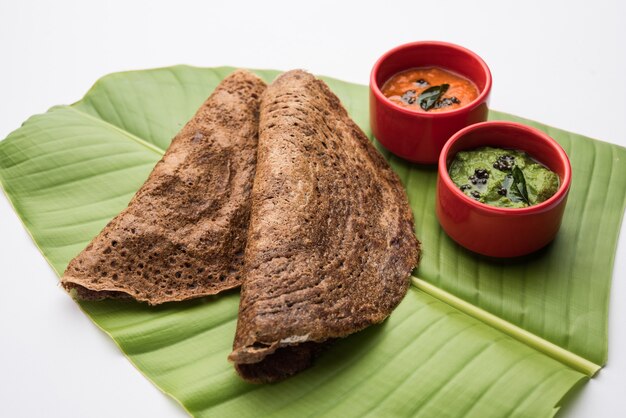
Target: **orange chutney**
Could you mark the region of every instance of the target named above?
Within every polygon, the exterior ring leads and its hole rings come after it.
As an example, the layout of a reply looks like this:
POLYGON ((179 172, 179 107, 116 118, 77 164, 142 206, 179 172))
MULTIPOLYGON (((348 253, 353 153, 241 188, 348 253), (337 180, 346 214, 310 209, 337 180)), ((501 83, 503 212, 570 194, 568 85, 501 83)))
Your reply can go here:
POLYGON ((423 67, 405 70, 394 75, 382 86, 382 92, 389 100, 400 106, 419 112, 445 112, 462 107, 470 103, 478 97, 479 93, 478 89, 473 82, 457 74, 438 67, 423 67))

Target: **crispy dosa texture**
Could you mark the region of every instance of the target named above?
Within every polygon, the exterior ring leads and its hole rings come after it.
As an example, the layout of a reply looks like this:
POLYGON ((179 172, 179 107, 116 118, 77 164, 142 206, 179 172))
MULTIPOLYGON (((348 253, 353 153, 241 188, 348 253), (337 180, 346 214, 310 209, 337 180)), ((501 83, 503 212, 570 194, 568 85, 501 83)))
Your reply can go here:
POLYGON ((239 70, 225 78, 173 140, 167 151, 126 208, 106 226, 80 254, 69 263, 61 282, 67 290, 75 289, 79 298, 96 299, 111 297, 131 297, 152 305, 210 295, 239 286, 250 212, 250 196, 256 165, 260 97, 267 86, 262 80, 247 71, 239 70))
POLYGON ((339 100, 322 81, 303 71, 295 70, 283 74, 268 87, 262 98, 257 168, 252 195, 252 211, 245 255, 245 270, 234 349, 229 357, 242 377, 250 382, 270 382, 284 378, 309 366, 324 342, 351 334, 385 319, 404 297, 409 285, 409 275, 418 262, 419 244, 413 232, 413 218, 404 189, 397 176, 342 107, 339 100))

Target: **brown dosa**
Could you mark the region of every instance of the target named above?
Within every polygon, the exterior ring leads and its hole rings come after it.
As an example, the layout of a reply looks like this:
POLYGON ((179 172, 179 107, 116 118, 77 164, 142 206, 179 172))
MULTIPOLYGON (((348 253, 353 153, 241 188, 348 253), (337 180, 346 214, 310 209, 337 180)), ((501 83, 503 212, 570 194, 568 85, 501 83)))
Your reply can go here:
POLYGON ((410 273, 418 262, 419 244, 413 232, 413 217, 400 180, 350 117, 324 82, 303 71, 295 70, 282 75, 268 87, 262 98, 257 168, 252 195, 252 205, 238 322, 233 351, 229 357, 242 377, 250 382, 271 382, 291 375, 310 365, 316 354, 327 341, 346 336, 385 319, 407 293, 410 273))
POLYGON ((224 80, 173 140, 167 151, 127 207, 105 227, 81 253, 69 263, 61 282, 67 290, 75 289, 81 299, 100 299, 110 297, 131 297, 153 305, 211 295, 240 285, 242 264, 250 211, 250 194, 255 174, 260 98, 266 87, 264 82, 250 72, 238 70, 224 80))

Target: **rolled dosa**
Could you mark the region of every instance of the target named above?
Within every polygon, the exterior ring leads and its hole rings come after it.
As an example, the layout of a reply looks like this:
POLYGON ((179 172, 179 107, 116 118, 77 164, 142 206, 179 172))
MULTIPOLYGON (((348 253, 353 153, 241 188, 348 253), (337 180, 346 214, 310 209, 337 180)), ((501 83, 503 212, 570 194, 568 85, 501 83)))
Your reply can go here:
POLYGON ((130 297, 154 305, 170 301, 178 301, 208 295, 239 286, 250 211, 250 195, 255 171, 257 147, 260 98, 266 86, 262 80, 247 71, 238 70, 224 80, 177 135, 146 181, 131 200, 127 208, 114 218, 68 266, 60 282, 68 290, 74 289, 81 299, 100 299, 110 297, 130 297))
POLYGON ((419 243, 414 235, 413 218, 403 186, 397 176, 359 128, 350 118, 338 99, 322 81, 303 71, 295 70, 283 74, 268 87, 262 98, 257 166, 252 196, 252 207, 238 320, 233 350, 229 357, 242 377, 250 382, 270 382, 284 378, 307 367, 326 342, 351 334, 384 320, 407 293, 410 273, 419 260, 419 243))

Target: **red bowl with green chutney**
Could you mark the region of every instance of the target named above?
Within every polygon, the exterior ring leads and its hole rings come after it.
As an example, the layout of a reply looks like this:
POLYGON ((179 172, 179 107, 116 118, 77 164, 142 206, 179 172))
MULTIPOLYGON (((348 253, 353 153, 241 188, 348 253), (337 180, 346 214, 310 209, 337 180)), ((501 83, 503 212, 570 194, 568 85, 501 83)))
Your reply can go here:
MULTIPOLYGON (((433 41, 422 41, 401 45, 385 53, 374 65, 370 77, 370 124, 375 137, 387 149, 396 155, 412 162, 427 164, 436 164, 440 153, 446 141, 459 130, 469 125, 487 120, 488 110, 488 100, 492 83, 491 73, 487 65, 479 56, 463 47, 449 43, 433 41), (403 106, 401 102, 385 95, 386 85, 390 80, 409 69, 431 68, 440 69, 468 80, 475 86, 476 92, 474 98, 460 104, 438 109, 422 111, 418 108, 403 106)), ((414 97, 408 99, 415 101, 423 92, 417 76, 412 93, 414 97)), ((450 82, 450 90, 439 97, 443 100, 456 87, 450 82)), ((447 82, 427 80, 432 83, 424 85, 431 87, 447 82)), ((456 97, 447 97, 446 101, 453 99, 456 103, 456 97)))
POLYGON ((477 253, 493 257, 515 257, 525 255, 541 249, 554 239, 560 227, 571 182, 571 168, 568 156, 559 144, 543 132, 522 124, 503 121, 495 121, 475 124, 465 128, 453 135, 443 148, 439 158, 438 167, 436 214, 443 229, 451 238, 464 247, 477 253), (461 151, 474 150, 485 146, 502 149, 522 151, 559 176, 558 190, 546 200, 535 205, 521 208, 512 208, 492 206, 473 199, 464 193, 449 175, 449 168, 457 153, 461 151))

